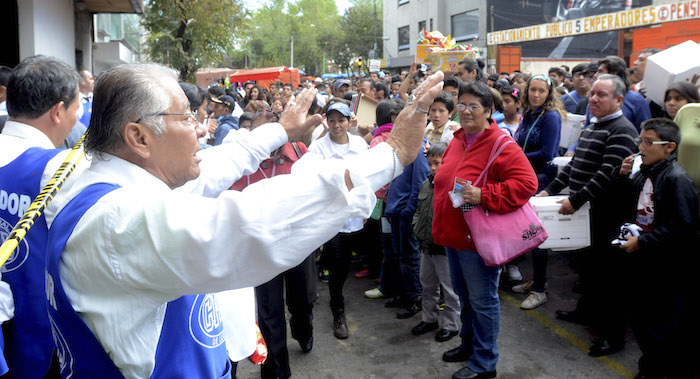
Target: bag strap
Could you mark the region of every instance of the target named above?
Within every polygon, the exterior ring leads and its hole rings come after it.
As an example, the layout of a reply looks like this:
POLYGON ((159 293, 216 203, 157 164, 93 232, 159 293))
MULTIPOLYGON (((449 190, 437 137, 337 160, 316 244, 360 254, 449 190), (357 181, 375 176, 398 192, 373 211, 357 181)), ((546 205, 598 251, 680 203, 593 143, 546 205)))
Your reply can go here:
POLYGON ((497 158, 509 143, 510 144, 515 142, 511 139, 503 144, 499 147, 499 143, 508 135, 504 134, 498 138, 493 147, 490 155, 486 165, 484 169, 480 175, 474 183, 478 186, 480 182, 482 187, 486 185, 486 180, 487 174, 492 164, 497 158))
POLYGON ((302 154, 299 148, 296 143, 297 142, 291 142, 291 144, 296 154, 299 159, 302 157, 302 154))

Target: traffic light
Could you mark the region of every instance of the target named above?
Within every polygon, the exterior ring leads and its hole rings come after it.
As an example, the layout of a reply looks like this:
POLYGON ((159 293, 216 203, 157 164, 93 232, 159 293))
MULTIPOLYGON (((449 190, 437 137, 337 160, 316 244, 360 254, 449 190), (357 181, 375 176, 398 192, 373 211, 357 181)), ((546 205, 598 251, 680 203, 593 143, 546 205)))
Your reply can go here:
POLYGON ((362 60, 362 58, 359 58, 357 64, 359 68, 361 68, 363 63, 362 60))

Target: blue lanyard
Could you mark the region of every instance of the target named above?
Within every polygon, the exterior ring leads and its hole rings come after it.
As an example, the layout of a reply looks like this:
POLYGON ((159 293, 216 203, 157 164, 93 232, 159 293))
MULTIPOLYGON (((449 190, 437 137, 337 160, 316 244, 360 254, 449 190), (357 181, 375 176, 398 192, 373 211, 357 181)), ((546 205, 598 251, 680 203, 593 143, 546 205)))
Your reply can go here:
POLYGON ((544 108, 535 121, 529 129, 529 130, 526 136, 526 139, 523 146, 523 153, 524 151, 525 153, 530 134, 535 127, 538 122, 543 114, 545 113, 545 112, 544 108))

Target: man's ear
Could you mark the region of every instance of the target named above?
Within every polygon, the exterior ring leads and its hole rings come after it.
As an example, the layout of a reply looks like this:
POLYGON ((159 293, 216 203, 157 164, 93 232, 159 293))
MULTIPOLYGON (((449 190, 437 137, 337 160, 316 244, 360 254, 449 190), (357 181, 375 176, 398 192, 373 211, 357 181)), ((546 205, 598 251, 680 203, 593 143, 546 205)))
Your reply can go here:
POLYGON ((49 109, 48 113, 51 120, 54 124, 59 124, 64 114, 67 110, 64 108, 64 104, 66 104, 62 101, 60 101, 57 103, 49 109))
POLYGON ((146 159, 151 157, 156 136, 152 130, 146 126, 139 123, 130 122, 124 126, 123 137, 126 148, 142 158, 146 159))
POLYGON ((677 148, 677 143, 672 141, 673 142, 670 142, 664 146, 667 154, 672 154, 677 148))
POLYGON ((621 108, 624 101, 624 95, 617 97, 617 102, 619 103, 620 107, 621 108))

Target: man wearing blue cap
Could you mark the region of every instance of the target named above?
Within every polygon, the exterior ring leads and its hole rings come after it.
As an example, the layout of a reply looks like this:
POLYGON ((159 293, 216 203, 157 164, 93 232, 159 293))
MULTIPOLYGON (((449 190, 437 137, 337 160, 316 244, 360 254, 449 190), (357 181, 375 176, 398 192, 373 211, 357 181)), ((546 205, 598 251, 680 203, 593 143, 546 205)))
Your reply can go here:
POLYGON ((342 99, 344 98, 345 94, 348 90, 350 88, 350 84, 347 80, 343 79, 339 79, 334 82, 333 86, 333 90, 332 92, 334 97, 342 99))
POLYGON ((235 107, 235 101, 231 96, 223 95, 217 98, 212 98, 212 102, 214 103, 213 108, 214 117, 218 119, 218 125, 214 135, 215 138, 214 145, 220 145, 228 133, 232 130, 237 130, 239 129, 237 117, 231 115, 231 113, 235 107))

